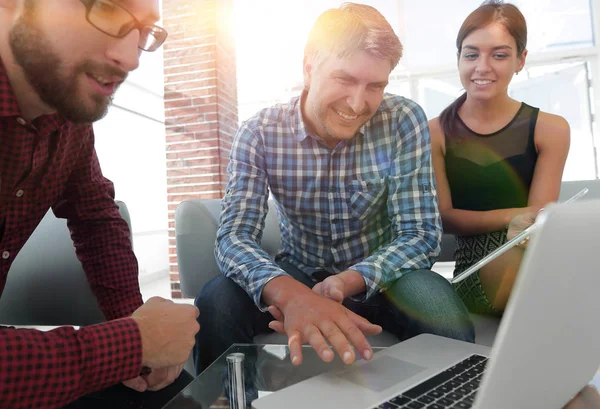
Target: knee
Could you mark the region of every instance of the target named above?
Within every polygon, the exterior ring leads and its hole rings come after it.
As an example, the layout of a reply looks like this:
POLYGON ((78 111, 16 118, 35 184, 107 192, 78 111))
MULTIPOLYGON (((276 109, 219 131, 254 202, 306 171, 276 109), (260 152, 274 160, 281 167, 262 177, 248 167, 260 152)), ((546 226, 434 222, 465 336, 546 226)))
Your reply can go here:
POLYGON ((220 275, 207 282, 195 298, 194 304, 200 311, 199 321, 206 323, 210 321, 220 322, 227 317, 235 316, 243 312, 247 304, 252 302, 243 289, 230 279, 220 275))
POLYGON ((416 270, 404 274, 390 286, 386 292, 390 296, 401 299, 412 299, 416 301, 422 301, 427 303, 429 298, 439 298, 440 294, 445 294, 455 296, 454 289, 447 279, 436 273, 430 270, 416 270))
POLYGON ((386 293, 387 299, 422 327, 420 332, 429 332, 448 337, 472 342, 474 338, 474 329, 467 309, 448 280, 436 273, 429 270, 418 270, 404 275, 393 284, 386 293))
POLYGON ((205 284, 197 295, 194 301, 194 305, 202 311, 208 310, 212 310, 214 306, 214 303, 218 301, 214 296, 215 292, 214 291, 215 287, 219 287, 219 282, 220 278, 221 277, 217 276, 205 284))

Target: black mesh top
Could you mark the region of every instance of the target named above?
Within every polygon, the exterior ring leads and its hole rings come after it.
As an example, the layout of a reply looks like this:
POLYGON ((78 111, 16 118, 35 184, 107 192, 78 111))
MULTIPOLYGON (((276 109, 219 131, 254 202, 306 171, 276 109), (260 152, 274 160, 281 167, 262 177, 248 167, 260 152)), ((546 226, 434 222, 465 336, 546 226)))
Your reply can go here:
POLYGON ((505 127, 491 134, 479 134, 473 131, 457 116, 456 125, 457 132, 455 136, 445 138, 446 149, 445 162, 447 176, 451 192, 453 207, 457 209, 480 211, 527 206, 529 192, 537 159, 537 154, 534 143, 534 132, 539 110, 523 103, 516 115, 505 127))

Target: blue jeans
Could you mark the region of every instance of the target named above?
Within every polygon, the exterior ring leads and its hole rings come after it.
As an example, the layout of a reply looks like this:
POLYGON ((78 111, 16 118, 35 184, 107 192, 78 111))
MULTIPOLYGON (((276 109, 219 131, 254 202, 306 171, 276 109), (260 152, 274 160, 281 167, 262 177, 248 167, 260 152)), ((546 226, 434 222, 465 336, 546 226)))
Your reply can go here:
MULTIPOLYGON (((404 340, 422 333, 430 333, 474 343, 474 330, 468 311, 448 281, 439 275, 429 270, 418 270, 404 275, 393 284, 384 292, 376 295, 364 302, 355 302, 349 299, 344 300, 344 306, 404 340)), ((199 321, 201 328, 197 335, 193 355, 197 374, 199 374, 234 343, 252 343, 255 335, 273 331, 267 326, 273 319, 270 314, 261 312, 244 290, 230 279, 220 275, 207 283, 195 299, 195 304, 200 310, 199 321)), ((312 288, 318 281, 307 276, 294 266, 288 263, 280 261, 279 266, 294 278, 312 288)))

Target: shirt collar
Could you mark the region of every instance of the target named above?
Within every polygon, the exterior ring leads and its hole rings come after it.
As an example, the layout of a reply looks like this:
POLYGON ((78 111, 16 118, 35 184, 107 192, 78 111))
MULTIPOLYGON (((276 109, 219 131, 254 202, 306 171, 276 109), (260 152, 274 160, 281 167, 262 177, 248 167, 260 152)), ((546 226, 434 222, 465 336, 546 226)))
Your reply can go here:
MULTIPOLYGON (((0 117, 22 116, 16 96, 11 85, 2 59, 0 57, 0 117)), ((49 130, 58 129, 67 121, 59 113, 53 113, 55 114, 43 115, 37 118, 32 121, 33 124, 44 124, 49 130)))
POLYGON ((17 100, 11 85, 3 62, 0 57, 0 117, 16 116, 20 116, 21 114, 17 100))
POLYGON ((292 129, 293 133, 298 141, 301 142, 306 139, 309 135, 303 116, 302 109, 306 96, 306 90, 303 90, 300 96, 294 98, 295 100, 292 105, 294 108, 294 114, 295 119, 292 123, 292 129))

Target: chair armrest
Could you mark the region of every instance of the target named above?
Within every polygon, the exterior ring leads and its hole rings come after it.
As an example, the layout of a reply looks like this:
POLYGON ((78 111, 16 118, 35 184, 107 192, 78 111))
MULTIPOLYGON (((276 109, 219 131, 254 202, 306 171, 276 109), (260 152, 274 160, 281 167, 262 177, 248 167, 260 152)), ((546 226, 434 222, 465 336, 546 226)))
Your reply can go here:
MULTIPOLYGON (((214 248, 221 210, 220 199, 194 199, 184 201, 177 207, 175 218, 176 244, 181 290, 186 297, 195 297, 206 283, 220 273, 214 255, 214 248)), ((279 225, 274 202, 269 200, 269 211, 266 217, 261 245, 271 256, 275 255, 281 246, 279 225)))
POLYGON ((179 273, 182 293, 187 297, 194 298, 208 281, 220 273, 214 255, 214 248, 220 211, 220 199, 199 200, 195 199, 183 201, 177 208, 175 216, 176 236, 176 245, 179 273))

